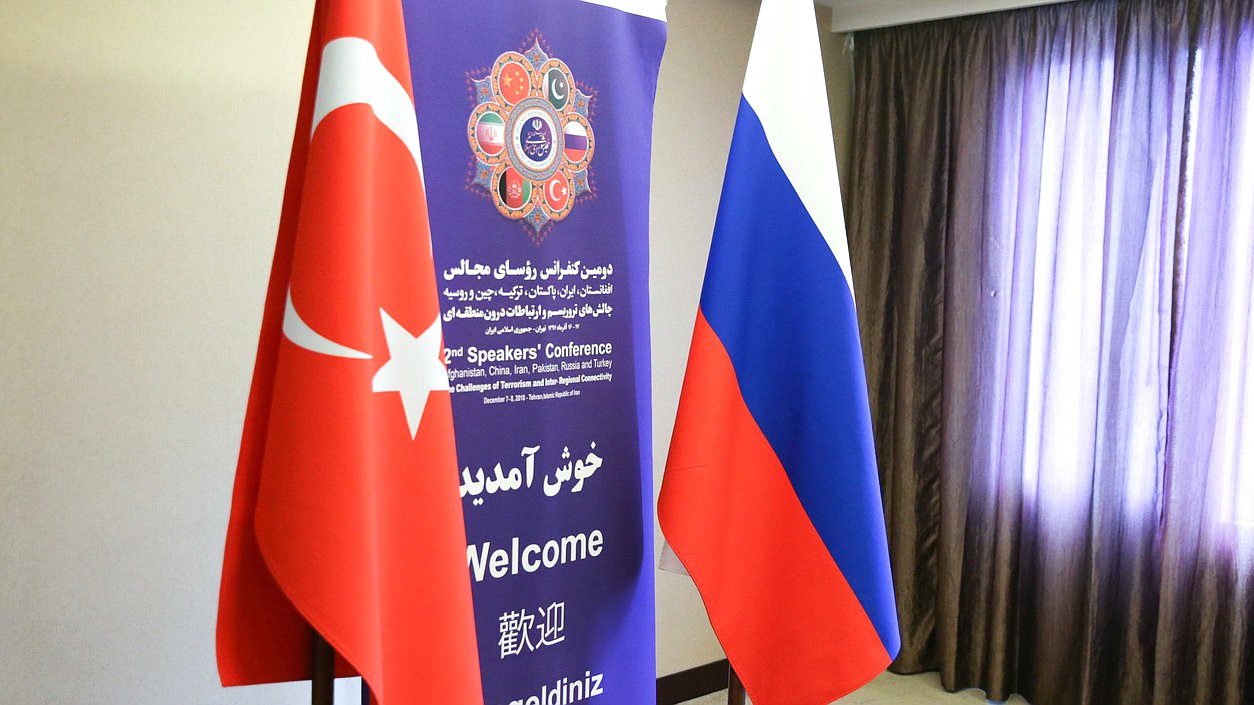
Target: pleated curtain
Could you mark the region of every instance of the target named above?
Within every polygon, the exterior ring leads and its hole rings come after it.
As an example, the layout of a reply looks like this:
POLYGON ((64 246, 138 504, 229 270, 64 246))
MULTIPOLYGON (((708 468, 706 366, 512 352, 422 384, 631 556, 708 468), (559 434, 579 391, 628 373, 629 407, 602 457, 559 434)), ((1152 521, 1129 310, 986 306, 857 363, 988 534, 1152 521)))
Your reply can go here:
POLYGON ((904 645, 893 670, 905 673, 938 669, 947 688, 979 687, 998 700, 1019 692, 1035 705, 1254 705, 1254 175, 1254 3, 1249 0, 1079 2, 859 33, 855 37, 855 114, 849 214, 851 249, 904 645))

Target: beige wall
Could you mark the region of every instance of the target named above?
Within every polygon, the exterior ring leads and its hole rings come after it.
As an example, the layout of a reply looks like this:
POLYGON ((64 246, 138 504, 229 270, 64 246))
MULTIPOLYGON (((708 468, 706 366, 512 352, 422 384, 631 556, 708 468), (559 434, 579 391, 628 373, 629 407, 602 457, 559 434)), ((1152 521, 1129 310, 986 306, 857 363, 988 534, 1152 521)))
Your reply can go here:
MULTIPOLYGON (((651 215, 651 292, 653 367, 655 494, 660 485, 675 414, 736 113, 758 5, 758 0, 676 0, 668 5, 668 43, 660 75, 655 117, 651 215)), ((657 673, 665 674, 724 658, 689 577, 657 571, 657 673)), ((655 526, 655 541, 660 552, 662 536, 655 526)))
POLYGON ((292 704, 308 702, 308 688, 285 685, 223 692, 215 679, 213 639, 217 584, 234 465, 291 136, 312 4, 309 0, 213 0, 95 0, 84 2, 0 1, 0 455, 0 702, 16 705, 292 704))
MULTIPOLYGON (((296 106, 312 0, 166 0, 97 0, 77 3, 7 0, 0 4, 0 429, 0 702, 12 705, 135 703, 294 705, 307 700, 307 687, 293 685, 221 690, 213 666, 213 619, 232 477, 296 106)), ((653 264, 656 434, 659 473, 669 435, 756 8, 755 0, 672 0, 669 44, 659 89, 655 137, 653 264)), ((721 657, 688 579, 667 574, 658 578, 659 672, 671 672, 721 657)), ((833 76, 845 70, 838 40, 824 46, 833 76)), ((834 99, 848 93, 834 82, 834 99)))
POLYGON ((816 13, 820 30, 820 41, 828 90, 828 96, 832 117, 835 149, 843 191, 848 191, 849 183, 846 172, 850 168, 852 143, 853 79, 853 64, 852 39, 850 35, 833 33, 825 29, 831 25, 831 8, 816 5, 816 13))

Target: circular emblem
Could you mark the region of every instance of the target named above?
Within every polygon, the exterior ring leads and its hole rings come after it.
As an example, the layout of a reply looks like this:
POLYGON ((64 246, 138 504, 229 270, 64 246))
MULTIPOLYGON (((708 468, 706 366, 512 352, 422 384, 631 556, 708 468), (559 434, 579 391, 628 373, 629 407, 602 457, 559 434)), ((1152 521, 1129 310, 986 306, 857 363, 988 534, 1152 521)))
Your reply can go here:
POLYGON ((511 115, 508 128, 510 138, 508 143, 510 163, 527 177, 538 181, 546 179, 556 171, 559 161, 561 135, 557 128, 558 115, 544 99, 529 99, 518 106, 511 115))
POLYGON ((550 223, 567 218, 580 196, 593 194, 587 169, 594 155, 594 136, 589 117, 592 96, 577 89, 573 72, 562 60, 549 56, 538 37, 523 52, 505 52, 496 59, 490 72, 471 80, 475 105, 466 128, 469 145, 476 158, 472 184, 489 193, 499 213, 509 219, 522 222, 537 244, 545 238, 550 223))

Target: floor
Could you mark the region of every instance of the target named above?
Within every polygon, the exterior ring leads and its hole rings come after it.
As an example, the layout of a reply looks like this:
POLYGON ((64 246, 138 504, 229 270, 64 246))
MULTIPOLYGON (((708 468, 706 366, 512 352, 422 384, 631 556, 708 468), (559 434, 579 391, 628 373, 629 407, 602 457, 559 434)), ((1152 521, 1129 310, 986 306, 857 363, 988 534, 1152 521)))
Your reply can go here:
MULTIPOLYGON (((839 701, 839 705, 968 705, 987 702, 982 691, 971 689, 955 693, 948 693, 941 688, 938 674, 930 673, 908 676, 885 673, 864 687, 839 701)), ((726 690, 691 701, 685 705, 725 705, 727 701, 726 690)), ((1017 695, 1008 700, 1007 705, 1027 705, 1026 701, 1017 695)))

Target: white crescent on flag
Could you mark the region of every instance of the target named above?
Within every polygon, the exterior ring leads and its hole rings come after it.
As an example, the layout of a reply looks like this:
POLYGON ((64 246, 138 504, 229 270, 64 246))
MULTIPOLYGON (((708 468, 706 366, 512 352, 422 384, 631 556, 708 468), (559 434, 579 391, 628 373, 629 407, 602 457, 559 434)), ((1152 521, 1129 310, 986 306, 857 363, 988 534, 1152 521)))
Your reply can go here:
POLYGON ((326 116, 338 108, 355 104, 367 104, 382 124, 394 133, 405 144, 422 176, 422 164, 415 110, 407 91, 382 63, 374 46, 367 40, 355 37, 343 37, 330 42, 324 47, 310 138, 326 116))
POLYGON ((563 183, 559 179, 554 179, 549 182, 547 187, 549 191, 548 195, 551 201, 560 203, 565 199, 566 189, 563 183))
POLYGON ((372 359, 371 355, 330 340, 316 331, 305 322, 295 308, 289 288, 283 322, 283 333, 292 343, 309 351, 329 356, 353 359, 372 359))

